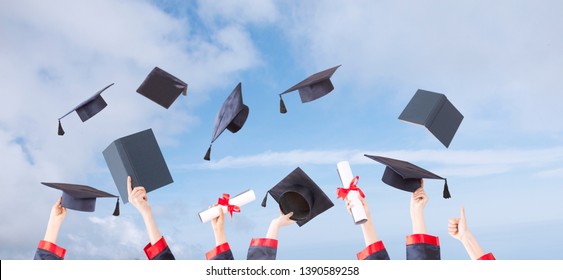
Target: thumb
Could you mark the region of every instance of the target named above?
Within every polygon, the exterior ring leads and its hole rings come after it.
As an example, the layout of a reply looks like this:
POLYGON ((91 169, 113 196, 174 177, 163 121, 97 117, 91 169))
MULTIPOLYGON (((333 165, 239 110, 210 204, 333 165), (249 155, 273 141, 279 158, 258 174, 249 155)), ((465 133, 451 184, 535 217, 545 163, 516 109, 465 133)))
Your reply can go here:
POLYGON ((465 210, 463 206, 462 205, 461 210, 460 219, 465 221, 466 217, 465 214, 465 210))

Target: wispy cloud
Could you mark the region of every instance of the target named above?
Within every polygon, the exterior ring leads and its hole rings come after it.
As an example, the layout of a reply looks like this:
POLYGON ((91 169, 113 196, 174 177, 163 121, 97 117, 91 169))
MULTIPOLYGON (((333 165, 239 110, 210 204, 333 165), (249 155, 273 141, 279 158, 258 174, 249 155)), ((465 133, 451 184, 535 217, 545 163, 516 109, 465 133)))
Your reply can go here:
MULTIPOLYGON (((440 150, 411 150, 377 151, 345 150, 295 150, 282 152, 268 151, 259 154, 237 157, 229 156, 218 160, 199 164, 183 165, 175 167, 182 169, 230 169, 256 167, 290 166, 303 165, 333 165, 342 160, 347 160, 355 165, 368 164, 373 164, 373 161, 365 157, 364 154, 385 156, 408 161, 422 165, 432 165, 438 168, 443 173, 456 176, 481 176, 508 172, 521 167, 532 167, 541 168, 553 164, 563 164, 563 147, 553 147, 553 148, 521 150, 517 149, 495 150, 454 150, 450 151, 440 150)), ((550 176, 557 175, 560 168, 547 172, 543 172, 541 176, 550 176)))

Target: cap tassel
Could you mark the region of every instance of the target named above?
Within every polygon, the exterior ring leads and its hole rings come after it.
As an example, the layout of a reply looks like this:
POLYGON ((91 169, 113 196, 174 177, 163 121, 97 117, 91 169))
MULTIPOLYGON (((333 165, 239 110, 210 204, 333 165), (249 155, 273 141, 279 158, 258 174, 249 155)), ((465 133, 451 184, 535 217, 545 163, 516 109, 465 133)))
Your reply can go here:
POLYGON ((451 196, 448 188, 447 179, 445 179, 444 187, 443 192, 443 198, 447 199, 451 198, 451 196))
POLYGON ((204 157, 204 160, 208 161, 210 160, 210 156, 211 150, 212 145, 210 145, 204 157))
POLYGON ((114 212, 113 211, 113 216, 119 216, 120 214, 119 202, 119 198, 118 196, 117 200, 114 212))
POLYGON ((279 95, 280 99, 280 113, 284 114, 287 113, 287 110, 284 102, 282 98, 282 95, 279 95))
POLYGON ((64 136, 65 132, 62 127, 60 120, 59 118, 58 125, 58 135, 62 136, 63 134, 64 136))
POLYGON ((266 207, 267 199, 268 195, 268 191, 263 199, 262 203, 261 204, 262 207, 266 207))

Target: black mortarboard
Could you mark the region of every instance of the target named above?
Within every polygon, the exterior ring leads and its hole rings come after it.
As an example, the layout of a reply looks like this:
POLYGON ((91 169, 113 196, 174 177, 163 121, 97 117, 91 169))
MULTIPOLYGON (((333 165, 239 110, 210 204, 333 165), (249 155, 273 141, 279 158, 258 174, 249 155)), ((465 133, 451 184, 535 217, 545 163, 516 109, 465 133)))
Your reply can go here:
POLYGON ((137 90, 137 92, 167 109, 168 109, 181 93, 186 96, 188 86, 186 83, 165 71, 157 67, 155 67, 148 75, 137 90))
POLYGON ((295 221, 300 227, 314 218, 335 205, 332 202, 326 194, 322 190, 301 168, 298 167, 267 192, 262 202, 262 207, 266 206, 267 197, 269 193, 279 205, 281 211, 285 214, 293 212, 291 219, 295 221))
POLYGON ((382 177, 382 181, 387 184, 398 189, 409 192, 414 192, 421 186, 420 179, 424 178, 433 179, 444 179, 444 183, 443 198, 451 198, 447 183, 447 179, 433 173, 408 162, 384 157, 364 154, 365 156, 387 166, 382 177))
POLYGON ((66 208, 69 209, 86 212, 95 212, 96 198, 111 197, 117 197, 117 201, 113 216, 119 216, 119 197, 103 191, 94 188, 89 186, 84 185, 61 183, 50 183, 42 182, 43 185, 63 191, 61 205, 66 208))
POLYGON ((115 83, 112 83, 99 91, 91 97, 85 101, 81 103, 73 109, 58 119, 58 135, 64 136, 65 132, 62 127, 61 123, 61 119, 65 117, 74 111, 76 111, 83 123, 95 115, 107 106, 107 104, 100 94, 115 83))
POLYGON ((249 112, 249 108, 247 105, 243 104, 242 95, 241 83, 239 83, 225 101, 222 106, 215 119, 213 133, 210 146, 207 151, 204 157, 205 160, 210 160, 211 146, 214 141, 218 138, 225 129, 227 129, 233 133, 238 132, 243 126, 247 119, 249 112))
POLYGON ((441 143, 448 148, 453 138, 463 119, 463 115, 454 107, 444 94, 427 91, 419 89, 412 98, 398 118, 402 120, 422 125, 426 127, 441 143))
POLYGON ((337 66, 320 72, 319 72, 310 76, 304 80, 285 91, 279 94, 280 98, 280 111, 282 114, 288 112, 282 99, 282 95, 293 91, 298 90, 302 103, 310 102, 323 96, 331 92, 334 88, 334 87, 330 80, 331 77, 340 65, 337 66))
POLYGON ((132 177, 132 186, 142 186, 149 192, 169 184, 173 182, 173 180, 151 128, 143 131, 127 136, 118 139, 111 143, 103 152, 104 158, 124 203, 128 202, 127 179, 128 175, 132 177))

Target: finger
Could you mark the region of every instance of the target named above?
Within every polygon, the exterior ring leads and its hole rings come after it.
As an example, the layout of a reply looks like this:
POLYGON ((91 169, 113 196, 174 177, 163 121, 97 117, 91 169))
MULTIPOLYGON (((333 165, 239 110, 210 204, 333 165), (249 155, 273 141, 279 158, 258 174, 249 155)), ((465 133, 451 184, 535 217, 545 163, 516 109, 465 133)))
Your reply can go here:
POLYGON ((466 218, 465 214, 465 210, 463 206, 461 208, 461 215, 460 219, 465 220, 466 218))
POLYGON ((132 191, 132 180, 131 176, 128 176, 127 179, 127 187, 128 195, 131 195, 132 191))
POLYGON ((62 205, 62 196, 60 196, 57 201, 55 205, 58 207, 61 207, 62 205))
POLYGON ((422 189, 424 185, 424 181, 421 177, 420 182, 420 189, 422 189))
POLYGON ((290 212, 285 215, 284 216, 284 217, 289 219, 290 218, 292 217, 294 213, 292 212, 290 212))

